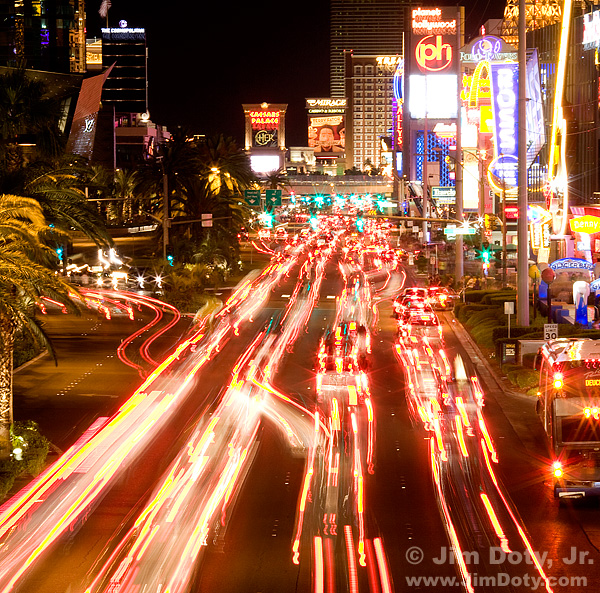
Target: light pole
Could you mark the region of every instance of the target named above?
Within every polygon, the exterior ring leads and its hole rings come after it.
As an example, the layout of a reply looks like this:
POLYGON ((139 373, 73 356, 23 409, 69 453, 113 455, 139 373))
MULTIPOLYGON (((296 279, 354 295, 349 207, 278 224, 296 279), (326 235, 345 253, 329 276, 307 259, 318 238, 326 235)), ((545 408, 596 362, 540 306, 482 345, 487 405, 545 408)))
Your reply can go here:
POLYGON ((527 224, 528 202, 527 155, 526 145, 527 139, 526 126, 526 35, 525 0, 519 0, 519 9, 518 28, 519 40, 518 51, 519 73, 518 95, 519 99, 518 122, 518 209, 517 241, 518 245, 517 260, 517 323, 522 326, 529 326, 529 277, 528 273, 529 253, 528 231, 527 224))
POLYGON ((158 156, 157 161, 161 163, 162 175, 163 205, 162 227, 163 235, 163 258, 166 262, 169 242, 169 227, 170 227, 169 210, 168 176, 165 169, 163 156, 158 156))
MULTIPOLYGON (((456 193, 456 217, 459 221, 463 221, 463 173, 462 168, 463 164, 462 145, 462 128, 461 124, 462 108, 462 103, 460 95, 460 85, 458 85, 456 100, 457 104, 456 148, 456 154, 457 162, 455 183, 456 193)), ((463 240, 463 235, 460 234, 456 236, 455 249, 455 283, 464 277, 464 263, 463 240)), ((461 40, 461 12, 460 7, 457 7, 457 39, 461 40)), ((458 75, 458 80, 460 80, 461 67, 460 66, 460 60, 457 61, 458 75)))

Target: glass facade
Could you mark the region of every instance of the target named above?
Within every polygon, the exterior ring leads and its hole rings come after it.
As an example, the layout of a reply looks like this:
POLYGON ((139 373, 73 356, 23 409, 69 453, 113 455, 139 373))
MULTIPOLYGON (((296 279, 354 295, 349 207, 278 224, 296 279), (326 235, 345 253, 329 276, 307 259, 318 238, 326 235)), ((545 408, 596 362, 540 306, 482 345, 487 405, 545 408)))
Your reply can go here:
POLYGON ((102 98, 104 105, 114 106, 116 113, 145 113, 147 109, 147 55, 145 30, 141 28, 107 28, 102 30, 102 68, 108 68, 114 63, 114 67, 104 86, 102 98))
POLYGON ((85 53, 85 0, 57 0, 53 2, 13 0, 0 0, 0 65, 13 67, 24 60, 28 69, 62 73, 82 73, 86 72, 85 53))
POLYGON ((402 53, 405 8, 410 4, 407 0, 331 0, 330 64, 330 97, 345 97, 345 52, 352 52, 356 55, 390 55, 402 53))

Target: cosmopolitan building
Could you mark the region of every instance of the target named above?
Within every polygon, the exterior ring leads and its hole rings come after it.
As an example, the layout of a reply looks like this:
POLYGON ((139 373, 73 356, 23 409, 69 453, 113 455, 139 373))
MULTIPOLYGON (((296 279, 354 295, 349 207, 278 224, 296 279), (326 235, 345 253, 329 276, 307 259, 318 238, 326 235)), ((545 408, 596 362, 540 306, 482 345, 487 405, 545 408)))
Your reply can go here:
POLYGON ((104 70, 115 64, 113 69, 105 84, 102 99, 105 106, 113 106, 117 114, 140 114, 148 112, 147 63, 147 53, 145 28, 131 28, 126 26, 117 28, 102 28, 102 66, 104 70))

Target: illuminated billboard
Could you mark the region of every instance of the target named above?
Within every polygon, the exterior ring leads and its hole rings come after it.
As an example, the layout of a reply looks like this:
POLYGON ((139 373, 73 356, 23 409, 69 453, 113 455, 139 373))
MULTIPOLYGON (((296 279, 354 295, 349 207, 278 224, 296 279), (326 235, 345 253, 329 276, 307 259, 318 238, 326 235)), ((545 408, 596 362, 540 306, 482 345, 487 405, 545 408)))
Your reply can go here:
POLYGON ((261 104, 247 104, 243 105, 245 116, 245 144, 246 150, 255 149, 281 149, 285 147, 284 123, 287 104, 271 104, 265 102, 261 104))
POLYGON ((330 116, 313 116, 309 117, 308 137, 308 146, 314 148, 315 156, 322 156, 326 154, 330 156, 334 153, 340 154, 345 152, 345 115, 332 115, 330 116))
POLYGON ((491 64, 492 105, 494 115, 495 153, 496 157, 504 156, 518 158, 518 63, 506 63, 504 64, 491 64))
POLYGON ((546 141, 543 105, 537 49, 529 51, 526 63, 526 122, 527 144, 527 168, 529 168, 546 141))
POLYGON ((308 146, 314 149, 315 156, 322 158, 337 158, 345 154, 346 127, 345 114, 348 101, 344 98, 326 98, 322 99, 306 99, 306 106, 308 113, 308 146))
POLYGON ((458 94, 458 71, 459 67, 457 29, 457 11, 455 7, 413 8, 411 12, 410 49, 408 63, 408 80, 409 84, 408 101, 409 114, 412 119, 455 119, 457 115, 457 101, 452 100, 458 94))
POLYGON ((414 119, 423 119, 427 117, 431 119, 457 119, 458 105, 456 100, 458 89, 458 77, 453 74, 445 75, 427 76, 415 74, 409 76, 410 93, 409 98, 409 109, 410 117, 414 119))

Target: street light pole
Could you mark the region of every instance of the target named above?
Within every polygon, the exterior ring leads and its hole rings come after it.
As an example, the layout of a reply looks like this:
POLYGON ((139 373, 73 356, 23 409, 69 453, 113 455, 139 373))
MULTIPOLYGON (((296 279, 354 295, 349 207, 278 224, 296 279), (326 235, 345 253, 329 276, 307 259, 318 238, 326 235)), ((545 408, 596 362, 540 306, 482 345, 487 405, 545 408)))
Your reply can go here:
MULTIPOLYGON (((461 126, 462 104, 460 96, 460 84, 459 84, 456 98, 457 104, 456 148, 456 165, 455 169, 456 209, 456 217, 459 221, 463 221, 463 172, 462 170, 463 164, 461 126)), ((455 241, 455 282, 458 283, 463 278, 464 272, 463 234, 457 234, 455 241)), ((459 47, 461 38, 461 11, 459 6, 457 9, 457 36, 459 47)), ((461 71, 460 60, 457 60, 458 78, 459 82, 461 71)))
POLYGON ((529 254, 529 248, 527 222, 528 214, 528 194, 526 134, 526 37, 525 0, 519 0, 519 11, 518 28, 519 40, 518 51, 519 73, 518 96, 519 94, 518 125, 518 214, 517 237, 518 248, 517 255, 517 323, 521 326, 529 326, 529 276, 528 272, 529 254))
POLYGON ((163 164, 163 217, 162 221, 163 239, 163 259, 166 260, 167 258, 167 249, 169 242, 169 204, 168 181, 168 176, 164 168, 164 162, 163 164))

